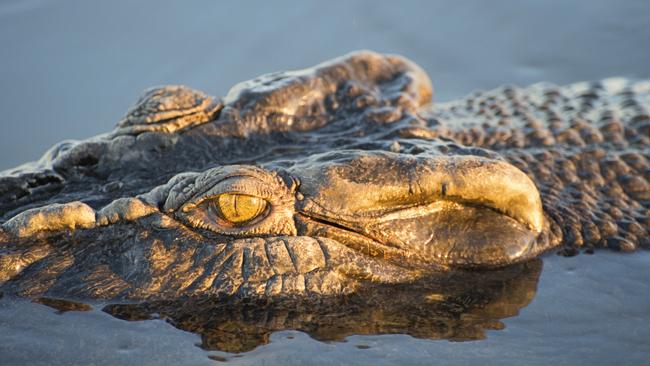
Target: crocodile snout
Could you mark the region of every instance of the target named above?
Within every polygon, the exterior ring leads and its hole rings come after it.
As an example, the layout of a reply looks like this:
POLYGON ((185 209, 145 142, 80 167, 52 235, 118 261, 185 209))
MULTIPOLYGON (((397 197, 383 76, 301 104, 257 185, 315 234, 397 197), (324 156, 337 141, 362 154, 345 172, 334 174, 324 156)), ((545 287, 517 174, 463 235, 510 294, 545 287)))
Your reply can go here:
POLYGON ((539 192, 532 181, 522 171, 503 161, 474 156, 416 156, 384 152, 369 154, 355 154, 321 157, 315 156, 308 166, 300 167, 300 193, 305 197, 297 202, 299 234, 328 236, 362 250, 399 261, 405 258, 416 259, 421 263, 449 267, 494 267, 528 259, 547 247, 543 240, 546 225, 539 192))

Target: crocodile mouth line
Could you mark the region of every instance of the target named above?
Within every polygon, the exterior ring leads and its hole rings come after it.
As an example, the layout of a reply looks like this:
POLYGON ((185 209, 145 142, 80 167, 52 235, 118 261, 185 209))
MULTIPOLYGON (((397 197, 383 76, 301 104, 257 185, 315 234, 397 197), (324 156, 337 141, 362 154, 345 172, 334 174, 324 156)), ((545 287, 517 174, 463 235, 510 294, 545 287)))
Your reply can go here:
POLYGON ((415 253, 412 253, 400 248, 382 243, 371 237, 352 228, 339 223, 328 220, 328 218, 316 214, 301 212, 296 215, 297 226, 302 226, 305 235, 326 237, 337 241, 338 243, 372 258, 381 259, 403 268, 411 270, 429 267, 433 270, 439 270, 443 268, 427 261, 415 253))
POLYGON ((345 217, 334 221, 331 216, 318 212, 300 210, 296 218, 297 227, 301 220, 306 235, 328 237, 364 254, 386 260, 397 265, 425 269, 449 269, 450 267, 497 268, 508 264, 510 260, 519 259, 523 261, 537 250, 536 242, 544 230, 539 233, 527 222, 496 207, 472 200, 450 199, 435 201, 425 205, 418 205, 391 211, 382 217, 373 218, 368 222, 354 222, 345 217), (491 258, 487 261, 480 261, 480 252, 491 258))

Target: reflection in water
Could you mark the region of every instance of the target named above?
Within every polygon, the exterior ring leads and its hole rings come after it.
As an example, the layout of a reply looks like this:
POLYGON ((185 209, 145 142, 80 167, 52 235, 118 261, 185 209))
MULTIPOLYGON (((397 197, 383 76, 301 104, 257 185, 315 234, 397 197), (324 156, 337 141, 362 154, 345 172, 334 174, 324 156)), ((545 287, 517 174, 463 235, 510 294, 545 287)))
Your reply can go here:
POLYGON ((350 296, 333 298, 277 300, 227 300, 211 298, 191 298, 169 301, 160 301, 137 304, 111 304, 102 310, 118 318, 128 320, 165 319, 178 328, 199 334, 205 349, 232 352, 245 352, 267 343, 271 332, 291 329, 306 332, 314 338, 323 341, 337 341, 354 334, 372 335, 401 333, 421 338, 461 341, 483 339, 487 329, 504 329, 500 319, 513 316, 533 299, 542 266, 541 259, 495 271, 440 273, 429 276, 415 283, 389 286, 384 285, 366 288, 350 296))
POLYGON ((84 303, 68 300, 52 298, 44 297, 40 297, 33 300, 33 302, 44 305, 57 310, 59 314, 62 314, 69 311, 91 311, 92 307, 84 303))

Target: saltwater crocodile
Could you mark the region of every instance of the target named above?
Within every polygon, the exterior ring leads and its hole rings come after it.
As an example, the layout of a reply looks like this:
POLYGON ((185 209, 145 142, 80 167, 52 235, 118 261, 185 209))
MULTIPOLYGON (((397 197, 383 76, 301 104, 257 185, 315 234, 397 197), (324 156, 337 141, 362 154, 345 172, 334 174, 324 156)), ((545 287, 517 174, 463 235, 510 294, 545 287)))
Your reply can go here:
POLYGON ((501 267, 533 258, 553 247, 568 255, 602 246, 626 252, 649 246, 650 168, 650 83, 616 79, 558 87, 543 83, 524 88, 508 86, 488 92, 477 92, 457 101, 434 105, 432 84, 424 71, 404 57, 365 52, 353 53, 304 70, 269 74, 234 86, 222 100, 183 86, 164 86, 147 90, 112 132, 83 141, 65 141, 51 148, 40 161, 3 172, 0 178, 0 291, 27 296, 121 299, 168 299, 194 295, 235 295, 243 298, 350 294, 369 284, 409 283, 434 272, 501 267))

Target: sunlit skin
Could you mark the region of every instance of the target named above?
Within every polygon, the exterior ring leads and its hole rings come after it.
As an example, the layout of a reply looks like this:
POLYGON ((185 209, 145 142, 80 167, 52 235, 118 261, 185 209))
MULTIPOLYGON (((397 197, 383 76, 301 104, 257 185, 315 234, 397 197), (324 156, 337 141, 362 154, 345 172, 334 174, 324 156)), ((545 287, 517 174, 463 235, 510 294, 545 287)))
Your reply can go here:
POLYGON ((0 291, 27 296, 147 300, 209 295, 272 299, 291 297, 319 298, 353 294, 373 286, 411 283, 435 274, 501 268, 533 259, 550 249, 569 255, 602 247, 629 252, 648 245, 650 89, 646 82, 612 81, 563 87, 537 85, 526 88, 506 87, 440 105, 432 104, 433 86, 425 71, 404 57, 362 51, 303 70, 265 75, 234 86, 222 100, 183 86, 156 87, 145 92, 112 132, 81 142, 64 141, 48 151, 41 160, 3 173, 0 177, 0 291))

